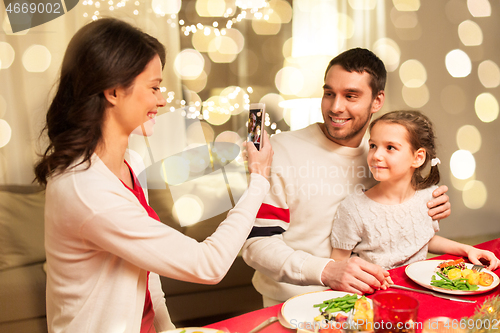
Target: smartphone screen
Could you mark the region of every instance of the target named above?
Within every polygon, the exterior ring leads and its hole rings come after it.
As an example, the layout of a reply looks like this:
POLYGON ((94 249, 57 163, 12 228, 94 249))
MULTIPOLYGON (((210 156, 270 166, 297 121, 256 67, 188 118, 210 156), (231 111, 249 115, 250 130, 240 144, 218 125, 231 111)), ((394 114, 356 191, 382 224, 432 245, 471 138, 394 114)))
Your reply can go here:
POLYGON ((248 130, 247 141, 254 143, 255 146, 259 151, 261 146, 261 136, 264 122, 263 122, 265 111, 265 104, 261 103, 250 104, 249 116, 248 121, 248 130))

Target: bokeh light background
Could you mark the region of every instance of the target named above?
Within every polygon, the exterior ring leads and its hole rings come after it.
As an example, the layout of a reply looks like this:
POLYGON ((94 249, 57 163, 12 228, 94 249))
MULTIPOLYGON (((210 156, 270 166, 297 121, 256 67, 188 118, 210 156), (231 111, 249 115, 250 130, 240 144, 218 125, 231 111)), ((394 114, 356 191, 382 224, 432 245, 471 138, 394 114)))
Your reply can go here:
MULTIPOLYGON (((359 46, 370 48, 383 59, 389 72, 385 105, 380 113, 401 109, 419 109, 430 117, 436 127, 442 184, 448 185, 453 216, 441 223, 442 235, 456 237, 500 233, 500 225, 496 222, 500 214, 500 181, 498 175, 499 155, 500 41, 497 35, 500 30, 500 2, 484 0, 454 0, 432 1, 406 0, 252 0, 171 0, 101 1, 88 0, 80 2, 74 10, 56 20, 30 30, 14 34, 10 30, 5 8, 1 6, 0 63, 0 184, 26 184, 32 181, 32 166, 42 145, 37 143, 52 85, 56 78, 66 45, 73 33, 86 22, 105 16, 119 17, 137 25, 160 39, 169 51, 162 89, 168 104, 162 112, 179 112, 182 119, 200 121, 204 139, 187 126, 175 134, 186 136, 180 147, 218 142, 240 143, 246 132, 246 118, 249 102, 266 102, 267 117, 264 122, 270 134, 299 129, 322 119, 318 109, 324 72, 328 60, 344 49, 359 46)), ((202 215, 203 206, 193 196, 186 196, 176 206, 183 207, 197 203, 193 215, 202 215)))

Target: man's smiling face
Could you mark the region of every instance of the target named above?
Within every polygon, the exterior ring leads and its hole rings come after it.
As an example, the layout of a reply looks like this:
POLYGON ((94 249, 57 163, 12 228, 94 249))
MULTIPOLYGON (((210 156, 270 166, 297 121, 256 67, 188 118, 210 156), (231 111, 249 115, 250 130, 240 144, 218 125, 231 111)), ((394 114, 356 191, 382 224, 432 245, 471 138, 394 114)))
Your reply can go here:
POLYGON ((353 147, 359 146, 370 121, 372 114, 376 112, 382 107, 385 95, 383 91, 379 92, 377 96, 373 98, 370 83, 371 76, 366 72, 349 72, 339 65, 334 65, 329 69, 325 79, 324 92, 321 105, 324 122, 322 129, 326 137, 332 141, 344 146, 353 147))

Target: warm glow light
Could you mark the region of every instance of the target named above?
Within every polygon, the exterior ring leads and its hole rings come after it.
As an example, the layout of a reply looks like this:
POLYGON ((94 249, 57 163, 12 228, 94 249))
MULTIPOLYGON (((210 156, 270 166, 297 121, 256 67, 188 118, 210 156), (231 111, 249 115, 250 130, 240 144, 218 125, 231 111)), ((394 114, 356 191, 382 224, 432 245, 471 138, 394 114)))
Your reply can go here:
POLYGON ((5 147, 3 146, 7 145, 11 138, 12 132, 10 125, 4 120, 2 119, 0 119, 0 148, 5 147))
POLYGON ((487 0, 467 0, 467 6, 472 16, 477 17, 487 17, 491 16, 491 5, 489 1, 487 0))
POLYGON ((393 0, 393 3, 395 7, 398 11, 418 11, 420 7, 420 0, 393 0))
POLYGON ((278 105, 284 109, 283 118, 290 127, 292 131, 304 128, 311 124, 318 122, 323 122, 321 110, 321 98, 305 98, 301 99, 296 99, 283 101, 278 105))
POLYGON ((397 43, 393 40, 389 38, 381 38, 374 43, 372 51, 384 62, 387 71, 391 72, 397 69, 399 65, 400 61, 401 52, 399 47, 397 43))
POLYGON ((202 52, 208 52, 209 50, 209 45, 212 40, 216 37, 215 32, 214 34, 215 29, 211 27, 206 27, 202 30, 198 30, 194 33, 192 35, 192 42, 193 46, 197 51, 202 52), (204 33, 206 29, 208 29, 210 33, 208 34, 204 33))
POLYGON ((237 45, 237 53, 240 53, 243 49, 245 45, 245 38, 241 32, 237 29, 233 28, 231 29, 226 29, 224 30, 225 34, 224 35, 232 39, 235 44, 237 45))
POLYGON ((202 143, 203 144, 192 144, 187 146, 182 153, 182 158, 188 162, 189 166, 189 170, 191 174, 199 174, 204 172, 209 166, 211 162, 210 160, 210 156, 207 145, 202 143))
POLYGON ((454 188, 462 192, 469 181, 477 179, 476 178, 475 172, 471 177, 464 179, 459 179, 453 176, 453 174, 450 174, 451 183, 454 188))
POLYGON ((200 221, 204 211, 204 206, 202 200, 196 196, 191 194, 187 194, 182 196, 174 202, 173 209, 174 207, 174 213, 177 217, 181 226, 187 226, 192 225, 200 221))
POLYGON ((208 54, 211 60, 216 63, 229 63, 233 62, 236 58, 238 53, 238 47, 232 38, 225 36, 219 36, 214 39, 210 41, 208 54))
POLYGON ((234 86, 230 86, 224 89, 223 89, 221 93, 219 94, 221 107, 229 110, 232 115, 237 115, 244 111, 248 111, 248 107, 250 100, 248 99, 248 95, 246 91, 240 87, 234 86))
POLYGON ((264 103, 266 106, 266 113, 270 115, 272 120, 276 122, 280 121, 283 117, 283 109, 279 104, 284 101, 284 99, 281 95, 274 93, 270 93, 265 95, 259 100, 259 103, 264 103))
POLYGON ((483 182, 475 180, 471 180, 465 185, 463 190, 462 197, 464 204, 467 208, 473 209, 477 209, 482 208, 485 204, 487 200, 487 191, 486 187, 483 182))
POLYGON ((204 122, 195 121, 187 127, 186 132, 187 145, 198 144, 204 144, 213 142, 214 138, 214 132, 210 125, 204 122))
POLYGON ((183 79, 183 83, 186 87, 192 91, 197 92, 197 93, 203 90, 206 86, 208 79, 208 77, 205 71, 202 71, 202 72, 197 78, 189 80, 185 79, 183 79))
POLYGON ((376 7, 377 3, 377 0, 349 0, 348 2, 352 9, 357 10, 372 10, 376 7))
POLYGON ((175 14, 179 12, 181 7, 182 1, 180 0, 152 0, 151 4, 153 11, 157 14, 162 15, 171 14, 175 14))
POLYGON ((490 60, 485 60, 479 64, 478 69, 478 76, 481 83, 485 88, 497 88, 500 84, 500 70, 497 64, 490 60))
POLYGON ((281 27, 281 19, 278 14, 273 12, 269 16, 268 20, 262 19, 252 19, 252 27, 255 33, 259 35, 276 35, 280 31, 281 27))
POLYGON ((481 45, 483 41, 483 34, 480 26, 476 23, 470 20, 466 20, 459 25, 458 30, 458 34, 461 41, 464 45, 469 46, 474 46, 481 45))
POLYGON ((9 43, 5 42, 0 42, 0 69, 5 69, 9 68, 14 60, 15 56, 15 52, 11 45, 9 43))
POLYGON ((394 7, 391 11, 390 16, 392 22, 396 28, 401 29, 410 29, 415 28, 418 24, 418 17, 416 12, 403 12, 399 11, 395 8, 394 7))
POLYGON ((223 124, 229 120, 231 116, 231 114, 229 110, 223 108, 220 103, 220 96, 213 96, 204 102, 203 101, 203 105, 204 117, 206 115, 205 120, 209 123, 213 125, 219 125, 223 124))
POLYGON ((483 93, 476 97, 475 104, 475 108, 476 114, 480 120, 487 123, 496 120, 498 116, 499 112, 499 105, 497 99, 490 93, 483 93))
POLYGON ((233 131, 225 131, 221 133, 216 137, 215 142, 222 142, 233 143, 238 147, 243 141, 239 134, 233 131))
POLYGON ((236 6, 241 8, 242 9, 247 9, 254 8, 256 9, 261 8, 266 6, 266 0, 236 0, 236 6))
POLYGON ((402 95, 404 100, 407 105, 413 108, 419 108, 425 105, 429 100, 430 95, 427 87, 425 84, 417 88, 410 88, 406 86, 403 86, 402 91, 402 95))
POLYGON ((474 157, 470 151, 464 150, 458 150, 453 153, 450 160, 450 168, 453 176, 459 179, 465 179, 469 178, 473 175, 475 171, 476 163, 474 157))
POLYGON ((31 45, 24 53, 22 59, 23 65, 28 72, 43 72, 49 68, 51 61, 51 54, 49 50, 45 46, 41 45, 31 45))
POLYGON ((190 171, 190 161, 179 156, 174 155, 167 158, 162 161, 161 167, 160 174, 162 178, 167 184, 172 185, 177 185, 183 183, 188 179, 190 171))
POLYGON ((188 79, 192 80, 198 78, 201 74, 203 72, 205 61, 202 55, 197 50, 191 49, 183 49, 176 57, 174 63, 174 68, 177 75, 183 79, 188 79))
MULTIPOLYGON (((345 48, 346 40, 354 35, 355 25, 353 19, 337 8, 337 2, 331 1, 294 0, 293 4, 294 8, 294 15, 292 23, 293 36, 294 40, 292 54, 293 57, 297 57, 315 55, 338 55, 345 48)), ((360 15, 358 23, 362 26, 361 19, 367 19, 364 15, 360 15)))
POLYGON ((459 149, 463 150, 467 150, 472 153, 476 153, 481 147, 482 140, 481 135, 479 131, 475 126, 469 125, 465 125, 460 128, 457 132, 456 138, 459 149))
POLYGON ((467 94, 465 92, 461 87, 454 85, 449 85, 444 88, 441 93, 441 105, 445 111, 451 114, 459 114, 465 110, 466 102, 466 98, 467 94))
POLYGON ((283 43, 282 52, 284 58, 291 58, 292 56, 293 37, 292 37, 288 39, 283 43))
POLYGON ((471 72, 472 64, 470 59, 468 55, 464 51, 457 49, 449 52, 446 56, 445 61, 446 67, 451 76, 456 77, 464 77, 468 76, 471 72))
POLYGON ((278 84, 279 75, 276 76, 276 85, 281 84, 283 94, 286 94, 285 91, 289 92, 293 92, 293 96, 306 98, 322 96, 323 90, 323 80, 317 80, 324 76, 324 71, 332 57, 328 56, 303 56, 305 57, 293 58, 285 58, 284 69, 294 68, 284 73, 285 77, 281 77, 281 82, 278 84), (292 75, 291 81, 289 81, 288 73, 292 75), (293 69, 298 70, 300 73, 294 71, 293 69), (293 80, 302 80, 298 82, 293 80), (296 86, 296 84, 300 84, 300 86, 296 86))
POLYGON ((293 12, 291 5, 286 1, 282 0, 273 0, 269 1, 269 6, 274 12, 278 14, 281 20, 281 23, 285 24, 290 22, 292 18, 293 12))
POLYGON ((302 73, 299 69, 292 67, 285 67, 277 72, 275 79, 275 83, 277 88, 282 94, 287 95, 296 95, 302 89, 304 82, 304 78, 302 73))
POLYGON ((195 8, 197 13, 200 17, 223 17, 226 11, 226 2, 223 0, 196 0, 195 8))
POLYGON ((413 88, 419 88, 425 83, 427 79, 427 75, 425 67, 418 60, 412 59, 413 60, 408 60, 404 62, 401 66, 399 70, 399 75, 401 80, 406 87, 413 88))

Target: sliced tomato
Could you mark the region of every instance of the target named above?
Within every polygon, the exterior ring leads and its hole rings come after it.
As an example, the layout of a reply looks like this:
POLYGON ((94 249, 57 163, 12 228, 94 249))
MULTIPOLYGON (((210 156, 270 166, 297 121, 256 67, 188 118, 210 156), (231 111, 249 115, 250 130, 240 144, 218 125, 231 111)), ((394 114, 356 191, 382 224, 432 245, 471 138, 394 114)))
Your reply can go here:
POLYGON ((463 258, 459 258, 459 259, 447 261, 444 262, 439 265, 439 268, 443 268, 445 267, 458 265, 463 262, 464 262, 464 260, 463 258))

